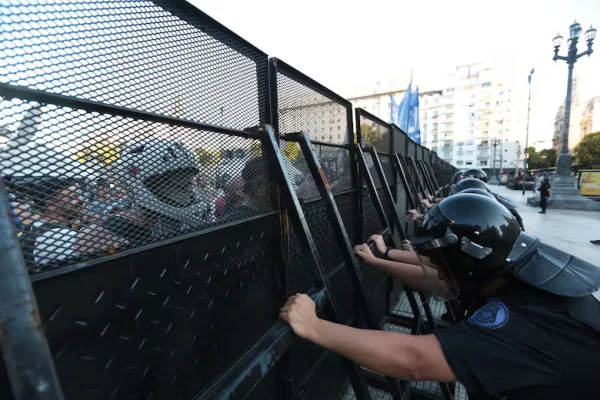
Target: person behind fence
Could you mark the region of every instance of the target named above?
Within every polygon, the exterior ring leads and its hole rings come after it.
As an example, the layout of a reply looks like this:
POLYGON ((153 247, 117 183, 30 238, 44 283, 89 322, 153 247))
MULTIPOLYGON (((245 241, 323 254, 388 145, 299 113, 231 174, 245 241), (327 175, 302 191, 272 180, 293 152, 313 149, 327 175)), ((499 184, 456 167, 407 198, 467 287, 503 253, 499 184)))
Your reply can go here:
POLYGON ((431 334, 416 336, 394 332, 363 330, 322 320, 316 315, 314 302, 305 294, 292 295, 281 309, 279 317, 288 322, 296 334, 356 362, 373 371, 403 380, 418 381, 459 382, 464 385, 471 399, 532 399, 597 398, 597 373, 600 363, 600 268, 541 241, 521 230, 514 215, 495 200, 476 194, 458 194, 440 202, 428 212, 412 244, 419 258, 422 268, 420 275, 421 284, 438 299, 447 300, 466 290, 476 293, 463 320, 431 334))
POLYGON ((102 251, 109 251, 119 246, 122 242, 119 238, 99 226, 94 224, 88 227, 83 227, 79 225, 83 215, 82 211, 85 206, 82 196, 81 181, 72 177, 42 176, 22 177, 11 180, 9 187, 25 203, 31 204, 30 209, 35 217, 30 223, 26 222, 25 227, 20 233, 19 238, 24 258, 31 272, 38 272, 52 267, 57 263, 87 253, 102 251))
POLYGON ((111 231, 127 240, 132 245, 139 245, 199 229, 213 222, 213 206, 197 193, 195 180, 200 171, 193 152, 181 142, 163 139, 149 139, 134 144, 123 150, 119 162, 119 176, 123 186, 128 190, 129 209, 112 216, 105 224, 111 231))
POLYGON ((271 203, 271 191, 268 165, 265 157, 260 156, 251 159, 247 161, 241 173, 241 177, 235 177, 230 180, 226 187, 226 210, 223 219, 232 220, 238 220, 258 215, 269 210, 271 203))
POLYGON ((84 218, 85 221, 95 222, 101 220, 116 211, 124 207, 124 200, 118 188, 113 189, 108 181, 104 178, 99 178, 95 180, 95 184, 93 192, 89 201, 87 201, 85 207, 83 208, 84 218))
POLYGON ((551 194, 551 186, 549 178, 546 176, 543 180, 538 190, 540 191, 540 203, 541 211, 538 213, 544 214, 546 213, 547 203, 547 201, 551 194))

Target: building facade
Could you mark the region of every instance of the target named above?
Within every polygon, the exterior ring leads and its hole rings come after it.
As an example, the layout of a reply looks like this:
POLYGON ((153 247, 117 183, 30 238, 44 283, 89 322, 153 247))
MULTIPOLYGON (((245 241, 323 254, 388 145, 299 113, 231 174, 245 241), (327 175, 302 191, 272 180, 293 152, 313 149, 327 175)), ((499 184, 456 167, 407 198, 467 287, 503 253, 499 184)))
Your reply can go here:
MULTIPOLYGON (((579 92, 580 82, 578 77, 573 78, 570 116, 568 149, 571 150, 579 143, 584 135, 582 133, 582 115, 586 104, 581 102, 579 92)), ((559 152, 561 147, 565 105, 564 100, 562 105, 560 105, 555 116, 554 129, 554 133, 552 138, 553 148, 559 152)))
POLYGON ((580 127, 580 141, 586 135, 591 133, 600 131, 600 96, 596 96, 588 101, 584 108, 581 116, 580 127))
MULTIPOLYGON (((457 67, 447 78, 443 89, 420 93, 420 120, 422 144, 437 153, 439 157, 462 169, 473 168, 490 169, 494 167, 493 144, 497 143, 495 167, 498 169, 518 167, 522 161, 521 135, 524 131, 521 125, 521 112, 520 101, 513 91, 498 79, 491 68, 478 63, 457 67)), ((349 98, 354 107, 360 107, 386 121, 390 121, 390 92, 398 103, 404 94, 404 90, 379 91, 375 89, 371 94, 349 98)), ((377 88, 383 87, 379 82, 377 88)))

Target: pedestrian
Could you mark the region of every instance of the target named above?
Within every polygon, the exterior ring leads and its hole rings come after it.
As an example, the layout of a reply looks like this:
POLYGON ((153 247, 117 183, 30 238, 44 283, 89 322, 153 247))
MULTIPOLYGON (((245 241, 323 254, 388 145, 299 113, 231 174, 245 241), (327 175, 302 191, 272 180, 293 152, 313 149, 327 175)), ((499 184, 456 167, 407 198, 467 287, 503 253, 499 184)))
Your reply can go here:
POLYGON ((551 192, 551 186, 550 181, 548 177, 544 177, 539 189, 540 193, 540 205, 541 209, 540 214, 545 214, 546 212, 547 204, 547 200, 549 196, 550 198, 551 192))
POLYGON ((429 211, 412 243, 423 267, 419 277, 436 297, 440 295, 447 299, 460 292, 469 291, 471 302, 463 319, 447 328, 425 335, 411 335, 395 332, 363 330, 322 320, 317 316, 314 303, 307 295, 299 294, 291 297, 281 310, 280 318, 288 322, 297 335, 356 362, 373 371, 402 380, 449 382, 460 381, 471 399, 532 399, 597 398, 597 376, 600 363, 600 268, 561 250, 550 246, 521 230, 515 216, 495 200, 476 194, 458 194, 442 201, 429 211))

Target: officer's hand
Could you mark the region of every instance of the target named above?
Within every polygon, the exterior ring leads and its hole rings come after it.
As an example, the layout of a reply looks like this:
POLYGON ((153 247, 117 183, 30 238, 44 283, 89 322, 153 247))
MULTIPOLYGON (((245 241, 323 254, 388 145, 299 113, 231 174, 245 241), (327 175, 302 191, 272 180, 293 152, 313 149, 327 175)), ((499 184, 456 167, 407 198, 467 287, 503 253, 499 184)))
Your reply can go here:
POLYGON ((295 296, 291 296, 286 303, 280 310, 280 318, 288 323, 291 327, 295 334, 304 339, 309 339, 314 336, 314 332, 319 319, 316 313, 316 305, 312 299, 306 294, 296 294, 295 296))
POLYGON ((421 214, 416 210, 412 209, 413 210, 408 210, 408 214, 411 215, 411 219, 414 221, 422 220, 423 219, 423 215, 421 214))
POLYGON ((413 251, 413 249, 410 241, 405 239, 406 240, 403 240, 401 245, 401 249, 407 251, 413 251))
POLYGON ((372 242, 376 245, 377 251, 378 249, 379 253, 383 254, 387 251, 387 247, 384 240, 382 236, 378 234, 375 234, 371 236, 369 240, 374 241, 372 242))
POLYGON ((354 250, 356 255, 361 258, 362 261, 368 264, 372 263, 376 258, 371 251, 368 245, 366 244, 362 244, 355 246, 354 250))

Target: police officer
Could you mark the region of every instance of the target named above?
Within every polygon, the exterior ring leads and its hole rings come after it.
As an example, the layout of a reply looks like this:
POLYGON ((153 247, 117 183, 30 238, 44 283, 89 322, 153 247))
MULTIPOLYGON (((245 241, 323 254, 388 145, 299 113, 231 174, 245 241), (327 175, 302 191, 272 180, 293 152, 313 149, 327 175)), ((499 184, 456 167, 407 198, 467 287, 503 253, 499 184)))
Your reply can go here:
POLYGON ((463 178, 471 178, 478 179, 486 183, 488 182, 488 177, 486 173, 482 170, 478 169, 472 169, 465 171, 463 174, 463 178))
MULTIPOLYGON (((488 185, 484 182, 488 180, 486 175, 485 179, 473 178, 467 178, 460 181, 456 186, 456 193, 463 191, 467 189, 478 189, 486 191, 490 193, 496 200, 510 211, 516 218, 522 230, 524 230, 524 226, 522 218, 517 210, 517 205, 509 199, 503 196, 496 193, 491 192, 488 185)), ((482 171, 479 171, 483 174, 486 174, 482 171)))
POLYGON ((423 266, 422 280, 429 281, 433 293, 446 298, 465 290, 475 293, 464 319, 448 328, 429 335, 415 336, 392 332, 362 330, 318 319, 314 302, 306 295, 293 295, 281 310, 281 318, 288 322, 298 335, 344 356, 377 372, 398 378, 414 381, 461 382, 466 388, 470 399, 562 399, 598 398, 597 380, 600 364, 600 268, 544 243, 521 230, 514 216, 496 201, 477 194, 459 194, 441 202, 428 213, 413 243, 423 266))

